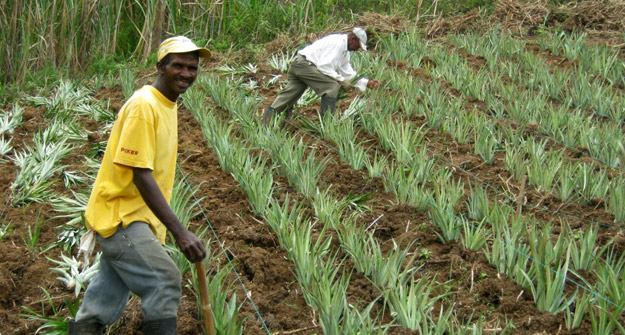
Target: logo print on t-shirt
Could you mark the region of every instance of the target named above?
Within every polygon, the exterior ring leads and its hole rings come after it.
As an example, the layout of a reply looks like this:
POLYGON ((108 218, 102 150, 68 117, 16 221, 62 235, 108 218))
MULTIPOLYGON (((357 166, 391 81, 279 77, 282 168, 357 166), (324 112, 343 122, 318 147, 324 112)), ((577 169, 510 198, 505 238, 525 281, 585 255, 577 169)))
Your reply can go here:
POLYGON ((124 148, 122 146, 121 151, 123 153, 125 153, 133 155, 138 155, 138 151, 124 148))

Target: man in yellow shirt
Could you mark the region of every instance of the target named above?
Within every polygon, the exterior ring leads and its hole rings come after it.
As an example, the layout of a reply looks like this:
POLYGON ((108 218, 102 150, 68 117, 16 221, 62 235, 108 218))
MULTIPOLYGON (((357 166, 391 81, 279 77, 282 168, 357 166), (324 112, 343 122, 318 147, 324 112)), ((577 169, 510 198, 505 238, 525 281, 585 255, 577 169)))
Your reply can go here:
POLYGON ((141 327, 144 334, 177 334, 176 318, 181 292, 181 275, 175 264, 163 247, 167 230, 171 232, 177 245, 189 261, 197 262, 206 257, 206 251, 202 242, 182 225, 169 206, 175 175, 177 148, 177 98, 188 89, 197 77, 199 57, 207 58, 211 55, 207 49, 198 47, 189 39, 183 36, 176 36, 163 41, 158 50, 158 77, 152 85, 147 85, 136 91, 119 112, 111 133, 100 169, 97 176, 85 214, 87 227, 94 231, 102 252, 99 271, 89 284, 83 301, 74 320, 70 320, 67 334, 102 334, 105 326, 113 323, 120 318, 125 308, 131 292, 142 298, 141 307, 144 320, 141 327))

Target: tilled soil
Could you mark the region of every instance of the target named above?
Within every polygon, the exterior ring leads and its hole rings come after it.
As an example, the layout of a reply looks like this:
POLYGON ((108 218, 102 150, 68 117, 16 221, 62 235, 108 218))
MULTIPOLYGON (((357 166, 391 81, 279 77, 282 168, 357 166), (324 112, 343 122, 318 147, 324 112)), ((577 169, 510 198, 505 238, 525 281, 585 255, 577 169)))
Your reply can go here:
MULTIPOLYGON (((203 136, 199 124, 187 110, 181 108, 179 116, 179 160, 182 171, 191 185, 200 186, 196 196, 201 199, 202 214, 193 218, 191 228, 196 229, 210 225, 211 250, 221 255, 219 264, 209 264, 209 277, 218 266, 234 268, 228 279, 236 291, 244 324, 244 334, 317 334, 321 332, 316 315, 305 302, 294 274, 294 266, 263 219, 254 215, 244 192, 228 172, 224 172, 203 136)), ((370 178, 365 170, 355 170, 341 162, 332 145, 301 129, 297 119, 287 127, 292 136, 302 138, 317 150, 316 155, 330 159, 321 182, 323 188, 331 187, 335 194, 372 194, 367 204, 372 211, 362 218, 362 224, 373 224, 375 235, 385 251, 393 247, 394 242, 422 253, 418 260, 421 267, 416 274, 417 278, 428 276, 453 288, 437 309, 454 307, 458 320, 466 322, 480 315, 485 316, 483 330, 497 330, 510 322, 515 325, 514 334, 591 334, 590 322, 586 320, 580 328, 570 331, 565 328, 563 312, 555 315, 539 311, 534 304, 531 293, 495 270, 486 260, 482 253, 466 250, 458 243, 441 243, 427 214, 396 201, 394 195, 386 193, 381 178, 370 178)), ((38 203, 16 208, 10 205, 11 184, 16 178, 16 167, 9 161, 0 166, 0 203, 3 207, 0 218, 3 225, 10 223, 12 230, 0 242, 0 334, 33 334, 42 322, 19 316, 27 312, 24 306, 47 316, 67 317, 69 313, 62 301, 76 301, 72 291, 66 289, 50 270, 54 265, 48 258, 59 259, 59 248, 41 251, 47 246, 55 242, 59 227, 66 222, 57 217, 49 203, 38 203), (26 246, 38 221, 42 223, 36 250, 26 246), (51 308, 44 291, 48 293, 57 311, 51 308)), ((427 139, 430 155, 443 157, 451 164, 461 163, 474 175, 486 180, 497 188, 520 189, 519 181, 512 180, 504 167, 503 155, 499 153, 493 165, 485 165, 468 146, 455 143, 443 134, 428 130, 427 139)), ((539 204, 580 217, 611 224, 612 217, 601 207, 571 203, 563 204, 554 198, 528 186, 525 191, 527 204, 539 204)), ((183 277, 183 295, 178 313, 179 334, 201 334, 201 328, 195 294, 189 287, 190 275, 183 277)), ((18 151, 32 144, 32 135, 47 125, 43 108, 26 107, 23 124, 13 133, 13 144, 18 151)), ((139 327, 142 319, 139 298, 132 297, 121 320, 111 327, 110 334, 140 334, 139 327)), ((381 293, 361 274, 353 272, 347 296, 351 304, 367 303, 377 298, 381 293)), ((118 110, 124 101, 120 86, 97 92, 96 97, 101 100, 109 99, 111 108, 118 110)), ((389 155, 381 147, 375 136, 359 129, 359 138, 369 141, 368 154, 389 155)), ((283 199, 285 192, 299 197, 285 178, 277 175, 273 177, 281 191, 274 196, 283 199)), ((80 168, 79 156, 89 148, 84 143, 65 163, 76 169, 80 168)), ((263 85, 274 71, 263 65, 254 78, 263 85)), ((298 117, 316 119, 315 106, 300 108, 298 117)), ((267 99, 260 107, 265 107, 277 94, 277 88, 273 87, 260 91, 267 99)), ((382 302, 378 302, 374 311, 380 313, 384 322, 392 319, 382 302)), ((619 233, 608 228, 602 228, 599 240, 605 242, 619 233)), ((555 221, 559 217, 540 211, 528 213, 545 221, 555 221)), ((224 122, 230 122, 227 112, 210 104, 208 111, 218 114, 224 122)), ((99 127, 94 121, 82 120, 86 128, 93 131, 99 127)), ((392 328, 388 334, 410 334, 406 329, 392 328)), ((351 94, 340 103, 339 109, 345 108, 355 95, 351 94)), ((67 192, 58 180, 53 187, 60 193, 67 192)), ((587 222, 572 220, 574 227, 588 227, 587 222)), ((471 179, 458 170, 453 177, 471 179)), ((420 126, 424 121, 417 118, 408 120, 420 126)), ((343 265, 347 271, 353 268, 348 259, 343 265)), ((418 69, 408 69, 417 75, 424 76, 418 69)), ((624 245, 622 235, 617 245, 624 245)), ((303 209, 310 215, 310 209, 303 209)))

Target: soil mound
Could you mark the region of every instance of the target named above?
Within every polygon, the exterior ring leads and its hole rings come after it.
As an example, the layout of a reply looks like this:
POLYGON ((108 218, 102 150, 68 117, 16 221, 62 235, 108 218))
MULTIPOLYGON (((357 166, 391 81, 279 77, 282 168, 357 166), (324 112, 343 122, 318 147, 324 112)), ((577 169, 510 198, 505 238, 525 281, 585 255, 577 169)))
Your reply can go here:
POLYGON ((451 33, 461 33, 469 31, 483 32, 497 26, 515 35, 532 35, 542 26, 559 28, 569 31, 583 31, 593 37, 599 37, 613 39, 619 39, 622 44, 622 35, 625 28, 625 2, 586 1, 574 2, 558 7, 550 7, 545 0, 529 2, 511 0, 497 1, 492 12, 488 16, 485 10, 474 10, 458 15, 446 17, 440 16, 428 22, 425 27, 426 37, 435 38, 451 33))

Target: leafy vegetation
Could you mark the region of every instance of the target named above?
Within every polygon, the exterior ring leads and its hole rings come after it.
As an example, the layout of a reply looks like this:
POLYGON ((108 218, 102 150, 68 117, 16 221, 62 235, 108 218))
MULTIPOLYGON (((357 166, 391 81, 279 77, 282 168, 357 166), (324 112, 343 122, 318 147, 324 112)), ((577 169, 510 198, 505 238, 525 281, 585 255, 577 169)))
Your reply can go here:
MULTIPOLYGON (((270 242, 253 239, 244 243, 271 244, 291 266, 293 281, 285 291, 297 291, 319 331, 328 334, 389 334, 397 327, 425 334, 514 333, 514 322, 482 310, 471 316, 458 314, 454 299, 475 282, 499 278, 505 285, 519 287, 538 312, 552 313, 569 332, 584 326, 595 334, 623 333, 625 260, 618 242, 625 216, 623 125, 625 100, 621 51, 609 46, 588 47, 589 34, 539 28, 535 40, 517 38, 498 26, 484 34, 467 32, 427 41, 420 26, 397 33, 376 32, 374 53, 352 55, 355 66, 383 81, 382 89, 360 95, 341 96, 344 111, 317 117, 278 118, 266 127, 257 118, 266 93, 282 89, 293 50, 310 34, 357 22, 359 14, 373 11, 413 18, 447 13, 463 13, 478 7, 488 12, 494 5, 485 1, 305 1, 292 2, 249 0, 185 3, 175 0, 85 2, 78 0, 64 2, 34 1, 6 1, 0 6, 1 45, 10 56, 3 59, 0 92, 9 108, 0 112, 0 165, 13 167, 6 205, 25 213, 42 203, 50 206, 55 216, 43 218, 38 207, 35 222, 28 222, 17 240, 29 251, 30 259, 45 259, 74 298, 59 300, 44 289, 40 307, 26 306, 21 317, 36 322, 37 333, 62 333, 98 263, 83 263, 65 254, 75 252, 84 229, 82 216, 108 132, 115 117, 115 107, 94 100, 96 90, 116 86, 127 99, 142 79, 138 63, 153 62, 155 45, 165 36, 184 33, 226 55, 245 49, 243 63, 222 62, 198 79, 181 101, 200 125, 206 144, 248 201, 251 220, 271 232, 270 242), (455 250, 462 258, 486 260, 486 270, 453 269, 456 265, 425 246, 417 236, 425 230, 441 247, 455 250), (346 191, 327 182, 329 169, 339 176, 356 175, 353 183, 367 190, 346 191), (55 242, 43 247, 39 241, 47 219, 63 221, 55 242), (266 59, 259 59, 263 43, 287 35, 292 41, 266 59), (411 216, 401 227, 388 225, 383 216, 407 208, 411 216), (369 284, 369 301, 349 300, 353 282, 369 284), (566 212, 568 206, 601 212, 599 221, 566 212), (24 86, 29 94, 4 98, 8 82, 24 86), (28 144, 12 141, 16 130, 30 129, 28 144), (43 123, 31 128, 32 108, 42 113, 43 123), (448 277, 429 269, 450 262, 448 277), (540 52, 572 65, 560 68, 540 52), (399 240, 393 233, 405 230, 410 238, 399 240), (85 123, 97 124, 98 131, 87 131, 85 123), (82 73, 101 72, 87 80, 82 73), (485 331, 484 320, 496 325, 485 331), (460 163, 451 156, 462 151, 460 163), (525 186, 531 194, 523 198, 525 186)), ((210 250, 206 275, 197 273, 172 243, 165 246, 194 292, 198 292, 197 276, 208 276, 217 333, 241 334, 245 327, 242 308, 253 295, 239 293, 236 269, 243 267, 251 281, 255 271, 244 264, 227 265, 239 244, 232 250, 222 250, 229 260, 210 250)), ((186 227, 201 214, 202 197, 195 197, 203 184, 191 185, 179 174, 170 205, 186 227)), ((309 89, 295 107, 309 113, 319 102, 315 93, 309 89)), ((9 239, 22 224, 13 220, 0 223, 0 243, 9 239)), ((205 240, 209 231, 205 226, 194 231, 205 240)), ((223 248, 224 243, 214 242, 208 247, 223 248)))

